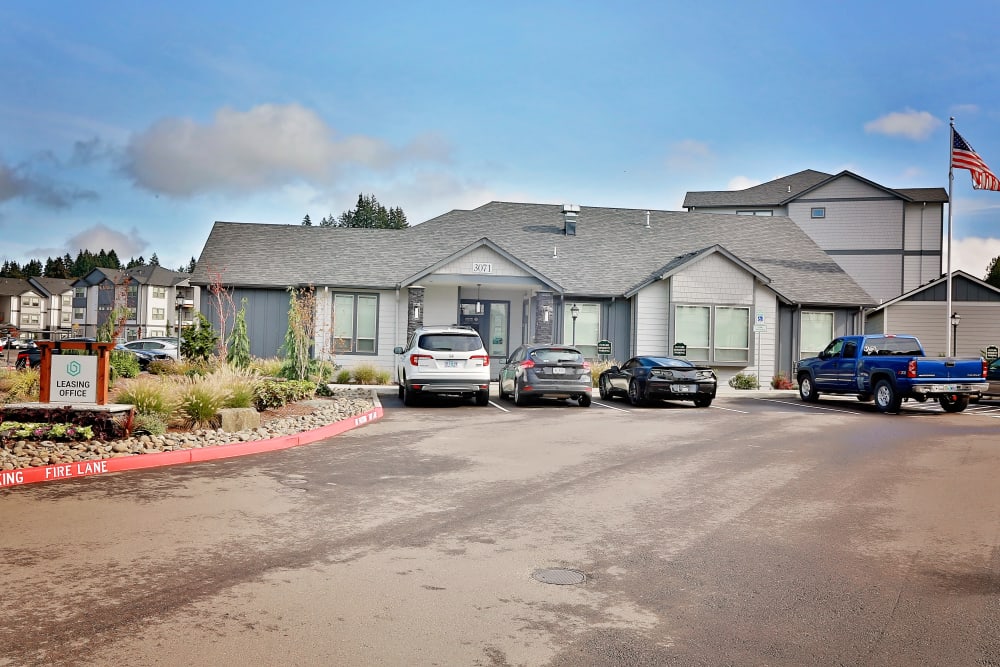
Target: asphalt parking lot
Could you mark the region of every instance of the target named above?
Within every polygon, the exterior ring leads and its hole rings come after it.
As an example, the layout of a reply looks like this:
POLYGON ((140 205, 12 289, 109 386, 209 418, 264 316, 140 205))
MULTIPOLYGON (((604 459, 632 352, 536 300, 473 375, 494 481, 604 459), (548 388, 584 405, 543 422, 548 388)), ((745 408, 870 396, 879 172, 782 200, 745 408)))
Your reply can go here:
POLYGON ((288 450, 216 462, 26 486, 4 491, 5 605, 0 606, 0 665, 106 664, 499 665, 951 665, 1000 664, 1000 449, 996 431, 999 405, 982 403, 954 415, 933 404, 906 403, 898 416, 845 397, 805 404, 792 392, 728 392, 706 409, 675 401, 635 409, 623 401, 596 401, 587 409, 567 401, 521 407, 495 399, 488 407, 451 399, 405 408, 394 393, 382 396, 384 419, 328 440, 288 450))

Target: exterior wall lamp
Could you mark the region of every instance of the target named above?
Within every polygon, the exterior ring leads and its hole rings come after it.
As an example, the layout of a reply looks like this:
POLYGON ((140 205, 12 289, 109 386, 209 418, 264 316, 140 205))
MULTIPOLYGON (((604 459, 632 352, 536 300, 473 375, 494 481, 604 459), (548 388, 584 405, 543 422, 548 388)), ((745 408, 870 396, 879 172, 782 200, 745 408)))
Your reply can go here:
POLYGON ((953 348, 951 353, 953 357, 957 355, 957 330, 959 323, 960 325, 961 317, 956 311, 950 316, 950 321, 952 326, 952 330, 953 348))
POLYGON ((572 345, 576 346, 576 322, 580 312, 580 309, 577 304, 574 303, 570 309, 570 312, 572 320, 572 345))

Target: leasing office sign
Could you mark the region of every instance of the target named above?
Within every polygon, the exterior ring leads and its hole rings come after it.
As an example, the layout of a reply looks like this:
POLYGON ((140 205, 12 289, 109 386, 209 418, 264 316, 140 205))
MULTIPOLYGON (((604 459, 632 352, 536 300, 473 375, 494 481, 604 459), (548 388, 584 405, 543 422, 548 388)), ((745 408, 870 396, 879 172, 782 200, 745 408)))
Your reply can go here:
POLYGON ((50 393, 50 401, 77 403, 97 403, 97 376, 98 356, 70 355, 62 355, 56 354, 51 356, 50 393))

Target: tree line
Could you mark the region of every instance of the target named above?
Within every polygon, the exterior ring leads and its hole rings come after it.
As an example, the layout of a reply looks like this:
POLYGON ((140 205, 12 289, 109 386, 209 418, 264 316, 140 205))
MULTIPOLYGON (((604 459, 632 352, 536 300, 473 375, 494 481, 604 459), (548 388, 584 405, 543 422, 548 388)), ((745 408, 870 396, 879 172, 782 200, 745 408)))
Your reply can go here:
MULTIPOLYGON (((125 264, 121 262, 114 249, 107 251, 102 249, 96 253, 89 250, 79 250, 75 259, 68 253, 61 257, 48 257, 44 263, 38 259, 32 259, 21 265, 15 261, 9 260, 0 265, 0 278, 20 278, 43 277, 69 279, 84 277, 95 268, 104 268, 118 270, 150 265, 151 266, 160 266, 159 260, 155 252, 148 261, 142 256, 130 258, 125 264)), ((189 273, 193 272, 196 262, 193 256, 188 265, 180 267, 176 271, 189 273)))
MULTIPOLYGON (((336 218, 332 213, 322 218, 318 226, 327 227, 373 228, 382 229, 403 229, 409 226, 405 214, 399 206, 390 209, 378 202, 374 195, 359 194, 356 207, 342 213, 336 218)), ((307 213, 300 223, 304 226, 314 226, 310 217, 307 213)))

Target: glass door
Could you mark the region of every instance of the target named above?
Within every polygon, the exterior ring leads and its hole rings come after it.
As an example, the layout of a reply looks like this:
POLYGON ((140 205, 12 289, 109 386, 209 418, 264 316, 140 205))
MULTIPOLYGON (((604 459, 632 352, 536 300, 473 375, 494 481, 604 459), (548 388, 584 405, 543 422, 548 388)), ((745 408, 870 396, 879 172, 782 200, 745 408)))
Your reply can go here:
POLYGON ((509 317, 510 301, 461 300, 460 305, 460 324, 472 327, 477 330, 491 359, 491 376, 495 377, 499 372, 500 367, 504 364, 509 353, 509 317), (480 307, 477 313, 477 302, 480 307))

